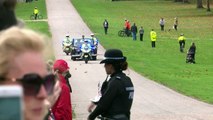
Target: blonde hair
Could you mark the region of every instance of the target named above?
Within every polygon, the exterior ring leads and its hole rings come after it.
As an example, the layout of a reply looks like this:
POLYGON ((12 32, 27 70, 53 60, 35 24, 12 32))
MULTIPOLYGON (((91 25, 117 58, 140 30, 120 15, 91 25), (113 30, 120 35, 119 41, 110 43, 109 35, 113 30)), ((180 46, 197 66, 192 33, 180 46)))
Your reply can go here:
POLYGON ((44 46, 45 42, 44 36, 35 32, 31 30, 25 29, 21 29, 16 27, 12 27, 0 33, 0 68, 0 76, 2 77, 6 76, 8 72, 10 67, 10 63, 13 58, 23 53, 23 52, 30 51, 41 52, 41 54, 44 50, 44 46))

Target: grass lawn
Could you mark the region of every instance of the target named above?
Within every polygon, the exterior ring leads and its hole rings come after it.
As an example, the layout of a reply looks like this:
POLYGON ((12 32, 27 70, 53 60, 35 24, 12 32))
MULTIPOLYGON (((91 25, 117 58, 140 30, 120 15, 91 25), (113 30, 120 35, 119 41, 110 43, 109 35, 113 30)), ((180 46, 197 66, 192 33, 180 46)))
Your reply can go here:
MULTIPOLYGON (((44 34, 48 36, 49 37, 51 37, 51 33, 50 33, 48 24, 47 19, 46 7, 46 3, 45 0, 40 0, 29 3, 18 3, 16 9, 16 16, 24 21, 26 29, 27 28, 32 29, 39 32, 44 34), (39 9, 39 13, 42 14, 43 18, 44 19, 40 21, 36 20, 30 20, 30 16, 33 12, 34 7, 37 7, 39 9)), ((46 56, 46 59, 54 59, 53 49, 50 42, 48 45, 46 56)))
POLYGON ((100 40, 100 42, 106 49, 111 48, 118 48, 123 50, 125 55, 127 56, 130 67, 142 75, 160 83, 186 95, 213 104, 213 52, 213 12, 206 12, 206 9, 196 9, 196 4, 188 4, 176 3, 169 1, 159 1, 154 0, 113 2, 109 0, 71 0, 71 1, 81 15, 83 19, 100 40), (135 22, 139 30, 139 26, 143 26, 145 30, 144 41, 133 41, 131 37, 127 38, 118 37, 117 32, 123 28, 124 24, 124 19, 128 19, 131 23, 135 22), (196 64, 185 64, 186 52, 193 40, 197 47, 196 60, 196 64), (186 43, 185 53, 179 53, 179 45, 177 39, 180 33, 184 33, 185 37, 187 38, 186 43), (158 36, 155 49, 151 49, 151 45, 149 33, 152 28, 156 31, 158 36), (166 25, 165 26, 166 32, 161 32, 158 22, 162 16, 166 21, 166 25), (109 23, 109 34, 104 36, 103 24, 104 19, 107 19, 109 23), (178 17, 179 22, 178 31, 174 31, 172 28, 174 20, 174 17, 178 17), (169 33, 168 29, 172 29, 169 33))

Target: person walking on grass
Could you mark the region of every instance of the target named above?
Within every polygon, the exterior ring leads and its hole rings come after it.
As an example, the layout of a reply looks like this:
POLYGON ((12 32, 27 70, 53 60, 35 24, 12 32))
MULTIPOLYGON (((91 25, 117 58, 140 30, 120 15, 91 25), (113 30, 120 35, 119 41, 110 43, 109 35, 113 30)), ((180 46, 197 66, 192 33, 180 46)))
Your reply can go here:
POLYGON ((188 63, 192 63, 195 64, 195 59, 196 47, 194 42, 193 42, 187 52, 187 61, 188 63))
POLYGON ((142 26, 141 25, 139 32, 140 37, 140 41, 143 41, 144 30, 142 26))
POLYGON ((151 42, 152 48, 155 48, 155 43, 157 39, 157 34, 154 30, 153 28, 150 33, 151 42))
POLYGON ((182 52, 184 52, 185 42, 186 38, 185 38, 183 33, 182 32, 178 38, 178 40, 180 47, 180 52, 184 53, 182 52))
POLYGON ((106 18, 103 23, 103 24, 105 35, 107 35, 108 31, 109 24, 106 18))

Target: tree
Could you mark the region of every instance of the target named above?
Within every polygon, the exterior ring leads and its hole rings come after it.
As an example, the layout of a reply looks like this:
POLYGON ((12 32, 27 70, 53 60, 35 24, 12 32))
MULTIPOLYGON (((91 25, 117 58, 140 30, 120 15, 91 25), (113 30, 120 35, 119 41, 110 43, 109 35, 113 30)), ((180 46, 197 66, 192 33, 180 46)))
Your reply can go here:
POLYGON ((210 0, 207 0, 207 11, 210 11, 210 0))
POLYGON ((197 0, 197 8, 204 8, 203 5, 202 0, 197 0))
POLYGON ((189 3, 189 1, 187 0, 183 0, 183 3, 189 3))
POLYGON ((189 1, 187 0, 174 0, 174 2, 178 2, 189 3, 189 1))

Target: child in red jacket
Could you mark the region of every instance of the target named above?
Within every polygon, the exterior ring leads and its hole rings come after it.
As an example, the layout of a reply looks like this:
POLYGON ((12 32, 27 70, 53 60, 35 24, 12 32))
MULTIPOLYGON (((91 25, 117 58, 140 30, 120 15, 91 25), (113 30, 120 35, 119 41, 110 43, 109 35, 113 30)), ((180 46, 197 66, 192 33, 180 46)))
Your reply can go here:
POLYGON ((61 92, 59 97, 58 99, 52 108, 52 110, 55 120, 72 120, 72 110, 71 101, 70 90, 67 84, 66 83, 65 75, 66 77, 68 73, 69 75, 69 69, 68 65, 66 61, 60 59, 60 60, 55 61, 54 65, 53 66, 54 71, 57 72, 59 77, 60 81, 61 92))

